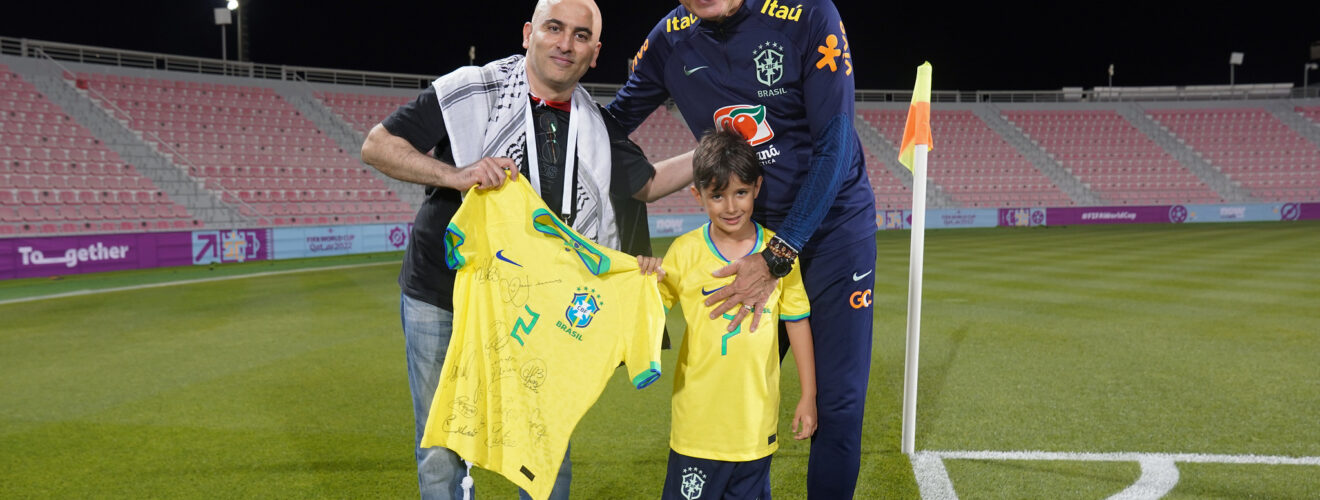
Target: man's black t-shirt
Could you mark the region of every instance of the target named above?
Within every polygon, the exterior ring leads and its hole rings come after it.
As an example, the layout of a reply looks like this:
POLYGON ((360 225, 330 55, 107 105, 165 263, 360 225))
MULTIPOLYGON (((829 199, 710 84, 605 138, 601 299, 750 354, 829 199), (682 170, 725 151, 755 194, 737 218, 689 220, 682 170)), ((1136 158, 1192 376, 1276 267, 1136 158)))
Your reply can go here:
MULTIPOLYGON (((399 283, 404 295, 452 311, 452 293, 456 273, 445 265, 444 236, 448 225, 461 203, 460 193, 453 189, 427 186, 423 203, 416 217, 399 276, 399 283)), ((601 111, 609 133, 612 164, 610 194, 619 228, 623 252, 650 255, 649 237, 644 204, 632 199, 632 194, 641 189, 654 175, 654 168, 608 112, 601 111)), ((406 140, 419 151, 434 150, 434 157, 452 166, 454 162, 447 130, 434 88, 429 87, 414 100, 404 105, 383 120, 382 125, 392 134, 406 140)), ((536 135, 535 143, 541 168, 539 173, 542 197, 552 211, 561 213, 563 182, 562 175, 566 153, 569 113, 549 106, 533 106, 533 123, 536 135)), ((519 167, 521 175, 528 175, 528 164, 524 156, 519 167)), ((576 207, 571 207, 568 224, 576 213, 576 207)), ((584 137, 579 141, 592 140, 584 137)))

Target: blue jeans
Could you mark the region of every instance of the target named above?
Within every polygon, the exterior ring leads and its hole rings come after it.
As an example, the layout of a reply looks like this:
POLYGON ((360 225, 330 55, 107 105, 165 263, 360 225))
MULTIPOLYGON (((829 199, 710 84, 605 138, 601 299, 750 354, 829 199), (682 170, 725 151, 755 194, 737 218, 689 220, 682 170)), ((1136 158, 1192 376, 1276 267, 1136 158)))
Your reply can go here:
MULTIPOLYGON (((467 472, 465 463, 455 452, 442 447, 422 448, 420 444, 452 332, 453 313, 449 311, 402 294, 400 308, 405 341, 410 390, 414 407, 415 446, 420 492, 423 499, 463 499, 461 483, 467 472)), ((571 475, 571 464, 567 451, 550 498, 554 500, 567 500, 571 475)), ((531 498, 520 489, 520 498, 531 498)))

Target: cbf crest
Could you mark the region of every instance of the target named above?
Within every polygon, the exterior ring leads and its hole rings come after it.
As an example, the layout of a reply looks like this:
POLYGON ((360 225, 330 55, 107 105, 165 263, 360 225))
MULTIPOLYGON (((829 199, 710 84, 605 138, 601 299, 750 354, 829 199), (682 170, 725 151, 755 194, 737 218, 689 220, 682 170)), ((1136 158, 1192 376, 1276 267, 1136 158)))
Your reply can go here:
POLYGON ((784 58, 782 46, 776 42, 768 41, 758 45, 753 57, 756 67, 756 76, 758 81, 764 85, 771 86, 778 82, 782 77, 784 72, 783 63, 784 58))
POLYGON ((706 481, 706 474, 700 469, 696 467, 688 467, 683 469, 680 492, 685 500, 693 500, 701 498, 704 485, 706 481))
POLYGON ((600 309, 600 300, 594 289, 590 289, 585 287, 579 287, 574 295, 570 304, 566 310, 566 319, 573 328, 585 328, 590 324, 596 314, 600 309))

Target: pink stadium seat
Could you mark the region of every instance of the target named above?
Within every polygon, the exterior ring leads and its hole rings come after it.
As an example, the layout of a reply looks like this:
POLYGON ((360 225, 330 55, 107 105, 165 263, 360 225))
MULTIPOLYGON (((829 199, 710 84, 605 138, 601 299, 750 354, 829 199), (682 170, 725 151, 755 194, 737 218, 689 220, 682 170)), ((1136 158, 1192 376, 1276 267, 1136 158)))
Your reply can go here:
POLYGON ((81 205, 78 211, 81 219, 90 220, 101 220, 105 218, 104 216, 96 206, 86 205, 81 205))
POLYGON ((1305 201, 1306 190, 1289 190, 1286 185, 1320 186, 1320 179, 1315 179, 1315 166, 1320 165, 1320 149, 1277 119, 1264 109, 1254 108, 1231 108, 1227 109, 1185 109, 1149 110, 1148 114, 1197 151, 1214 167, 1243 186, 1262 201, 1305 201), (1303 167, 1294 170, 1293 164, 1303 167), (1253 147, 1242 147, 1250 143, 1253 147))
POLYGON ((137 219, 142 218, 138 210, 138 205, 122 205, 118 206, 119 212, 120 219, 137 219))

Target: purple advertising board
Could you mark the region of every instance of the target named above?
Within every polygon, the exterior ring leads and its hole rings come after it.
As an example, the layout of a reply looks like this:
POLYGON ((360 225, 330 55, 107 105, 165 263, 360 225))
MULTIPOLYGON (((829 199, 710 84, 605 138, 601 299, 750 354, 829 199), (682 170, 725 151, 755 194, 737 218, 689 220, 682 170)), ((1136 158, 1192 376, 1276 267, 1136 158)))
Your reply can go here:
POLYGON ((1166 206, 1103 207, 1071 207, 1049 208, 1047 212, 1047 224, 1052 226, 1082 224, 1117 224, 1140 223, 1181 223, 1186 221, 1188 216, 1188 209, 1182 205, 1166 206))
POLYGON ((1281 220, 1287 221, 1292 220, 1320 220, 1320 203, 1286 203, 1281 208, 1281 220))
POLYGON ((258 260, 270 260, 273 255, 271 229, 236 229, 234 230, 199 231, 191 232, 192 244, 192 264, 243 262, 258 260))
POLYGON ((192 245, 189 232, 110 234, 62 237, 0 239, 0 279, 40 277, 133 269, 187 265, 192 264, 191 253, 192 245))
POLYGON ((998 225, 1002 227, 1020 227, 1039 226, 1047 224, 1047 214, 1052 219, 1055 209, 1047 209, 1039 207, 1033 208, 1002 208, 998 209, 998 225))

